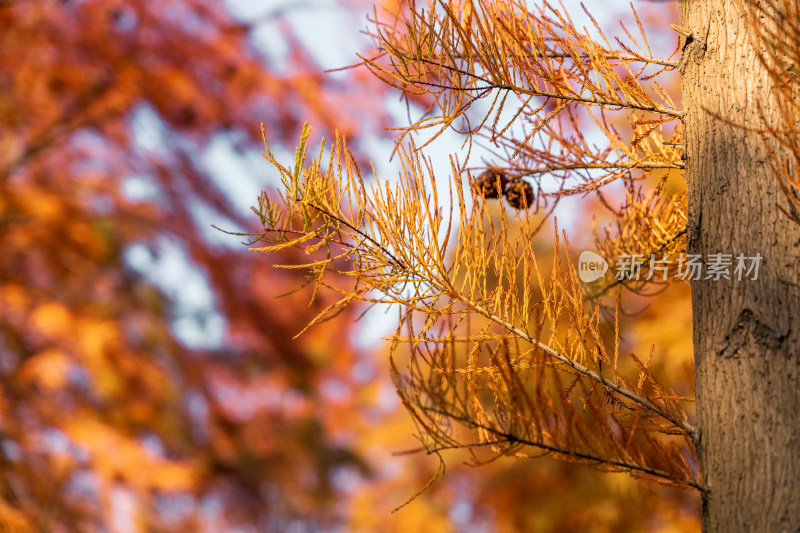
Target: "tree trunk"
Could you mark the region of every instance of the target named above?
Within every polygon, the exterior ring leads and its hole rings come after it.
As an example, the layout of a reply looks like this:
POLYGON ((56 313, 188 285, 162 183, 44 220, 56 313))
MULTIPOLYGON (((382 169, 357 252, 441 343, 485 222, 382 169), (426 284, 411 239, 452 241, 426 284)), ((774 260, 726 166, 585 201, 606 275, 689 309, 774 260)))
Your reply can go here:
POLYGON ((695 354, 699 465, 707 490, 703 498, 703 533, 792 532, 800 529, 800 228, 777 208, 787 203, 770 168, 770 156, 760 136, 716 119, 706 109, 733 122, 753 126, 763 125, 758 116, 759 103, 766 111, 766 119, 771 120, 770 83, 757 58, 736 0, 680 0, 680 24, 694 33, 683 53, 688 55, 682 82, 685 135, 686 173, 689 195, 689 253, 702 254, 705 262, 708 254, 732 254, 731 275, 738 255, 763 256, 757 280, 700 280, 692 282, 693 336, 695 354))

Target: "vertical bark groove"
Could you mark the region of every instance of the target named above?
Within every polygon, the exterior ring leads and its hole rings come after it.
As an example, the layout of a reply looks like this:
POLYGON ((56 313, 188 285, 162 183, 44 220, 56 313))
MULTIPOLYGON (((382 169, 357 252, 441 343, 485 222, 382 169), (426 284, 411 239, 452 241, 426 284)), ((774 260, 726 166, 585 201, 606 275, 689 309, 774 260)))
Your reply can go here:
POLYGON ((748 39, 745 21, 734 0, 680 0, 680 24, 705 39, 705 50, 687 58, 682 80, 687 180, 689 193, 690 253, 763 255, 757 280, 703 280, 692 282, 692 296, 700 468, 709 491, 703 497, 703 529, 704 533, 793 532, 800 524, 800 293, 800 228, 777 208, 786 203, 769 165, 769 154, 758 135, 717 120, 707 110, 739 124, 758 126, 758 104, 764 107, 766 120, 770 121, 769 82, 748 39))

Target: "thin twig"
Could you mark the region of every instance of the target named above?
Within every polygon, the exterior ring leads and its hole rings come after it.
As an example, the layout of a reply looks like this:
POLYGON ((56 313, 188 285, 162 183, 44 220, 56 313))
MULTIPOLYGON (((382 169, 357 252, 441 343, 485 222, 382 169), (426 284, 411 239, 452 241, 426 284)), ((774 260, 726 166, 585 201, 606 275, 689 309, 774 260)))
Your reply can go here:
POLYGON ((510 332, 522 338, 528 342, 536 346, 544 352, 582 374, 653 412, 680 428, 696 442, 696 427, 688 422, 678 420, 657 408, 646 399, 634 392, 609 380, 598 373, 592 370, 534 338, 525 332, 495 315, 476 303, 465 300, 460 300, 466 305, 498 324, 504 327, 510 332))
MULTIPOLYGON (((678 481, 705 493, 707 489, 695 481, 684 478, 677 478, 664 471, 619 460, 604 458, 587 453, 555 446, 538 441, 529 440, 497 429, 475 421, 469 418, 460 416, 434 408, 423 407, 423 411, 429 411, 489 432, 505 441, 528 445, 569 457, 576 457, 601 464, 605 464, 662 478, 673 482, 678 481)), ((485 444, 480 443, 469 445, 445 446, 437 449, 460 448, 493 444, 504 441, 490 441, 485 444)))

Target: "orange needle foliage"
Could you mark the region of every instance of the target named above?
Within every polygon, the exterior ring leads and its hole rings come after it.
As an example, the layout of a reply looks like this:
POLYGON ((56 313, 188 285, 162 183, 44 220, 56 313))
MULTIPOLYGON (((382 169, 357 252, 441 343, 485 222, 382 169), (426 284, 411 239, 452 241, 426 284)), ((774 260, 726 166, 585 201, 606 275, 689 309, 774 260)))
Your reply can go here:
POLYGON ((413 355, 406 376, 394 369, 399 393, 419 424, 431 450, 476 446, 490 448, 501 454, 517 454, 528 445, 567 458, 693 487, 700 487, 682 447, 691 445, 694 429, 678 399, 648 372, 648 364, 631 354, 635 378, 625 374, 619 348, 602 333, 600 306, 587 305, 574 266, 561 258, 557 239, 552 272, 546 274, 538 264, 532 242, 539 225, 530 217, 517 217, 513 229, 503 210, 497 227, 488 215, 486 203, 468 202, 461 187, 452 187, 450 197, 440 201, 433 170, 417 151, 400 150, 405 169, 396 188, 364 185, 343 141, 337 140, 326 159, 323 145, 309 167, 305 167, 307 129, 298 148, 293 170, 280 164, 267 146, 265 155, 281 172, 284 185, 282 209, 262 194, 259 214, 267 230, 261 238, 275 243, 254 250, 268 253, 299 246, 309 254, 322 250, 320 259, 304 264, 315 284, 337 290, 328 283, 326 274, 354 277, 354 287, 310 322, 309 327, 328 318, 355 299, 376 303, 399 304, 405 309, 401 324, 392 340, 394 346, 407 345, 413 355), (464 423, 475 431, 479 441, 465 444, 452 422, 464 423), (680 434, 683 446, 665 445, 650 433, 680 434), (436 206, 453 205, 449 214, 436 206), (478 317, 478 324, 471 327, 470 318, 478 317), (565 373, 572 384, 563 383, 565 373))
MULTIPOLYGON (((435 103, 401 133, 395 147, 404 167, 396 183, 366 184, 343 138, 338 135, 327 152, 324 140, 309 162, 308 129, 304 130, 292 164, 281 163, 266 143, 265 156, 283 177, 279 201, 262 194, 257 210, 265 229, 256 251, 272 253, 295 247, 305 252, 310 283, 339 292, 340 300, 324 309, 308 326, 323 322, 355 301, 398 305, 402 311, 397 332, 392 336, 393 374, 399 396, 416 423, 424 450, 433 454, 452 449, 468 450, 472 462, 480 464, 502 456, 532 457, 544 454, 681 487, 704 491, 694 455, 695 428, 686 405, 692 399, 678 394, 650 370, 657 353, 643 357, 621 350, 620 316, 580 284, 567 241, 557 233, 551 268, 545 268, 534 245, 547 213, 519 209, 621 183, 628 198, 616 212, 616 231, 609 230, 596 244, 604 252, 674 253, 683 249, 686 219, 683 195, 661 186, 645 196, 639 182, 653 169, 681 169, 678 126, 668 136, 664 129, 683 115, 654 76, 679 64, 652 56, 637 17, 640 35, 614 46, 601 33, 599 40, 577 29, 567 15, 548 2, 530 11, 523 1, 467 2, 430 2, 424 7, 413 6, 399 24, 375 23, 376 54, 362 58, 376 76, 408 97, 426 95, 435 103), (467 166, 452 156, 449 179, 424 156, 424 148, 450 126, 465 136, 465 145, 478 135, 506 150, 501 163, 491 166, 491 174, 504 177, 489 185, 471 182, 467 166), (504 187, 505 201, 518 209, 492 215, 487 199, 474 192, 490 190, 496 198, 504 187), (507 183, 525 183, 535 191, 532 202, 512 202, 507 183), (599 148, 582 135, 581 121, 591 121, 608 144, 599 148), (624 135, 614 125, 613 115, 626 112, 630 124, 624 135), (429 141, 417 146, 413 135, 431 126, 435 130, 429 141), (342 277, 352 278, 352 288, 344 291, 338 283, 342 277), (522 122, 523 135, 511 125, 522 122)), ((600 285, 600 295, 615 287, 612 269, 600 285)))

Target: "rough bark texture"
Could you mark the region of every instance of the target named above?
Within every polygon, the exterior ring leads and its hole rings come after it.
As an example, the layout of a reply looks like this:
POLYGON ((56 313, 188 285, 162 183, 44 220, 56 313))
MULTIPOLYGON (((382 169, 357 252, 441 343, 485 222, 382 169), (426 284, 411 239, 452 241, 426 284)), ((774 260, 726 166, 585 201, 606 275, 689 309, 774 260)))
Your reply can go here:
POLYGON ((769 84, 748 38, 744 20, 734 0, 680 0, 680 24, 694 33, 684 53, 689 54, 682 81, 685 127, 686 176, 689 190, 689 253, 704 254, 720 253, 753 256, 760 253, 764 258, 756 281, 696 280, 692 285, 700 469, 708 489, 703 502, 703 529, 705 533, 769 532, 794 532, 800 529, 800 228, 776 208, 786 203, 769 165, 770 157, 759 136, 713 118, 704 108, 739 124, 759 125, 758 103, 769 111, 769 84))

